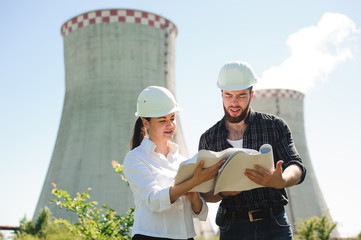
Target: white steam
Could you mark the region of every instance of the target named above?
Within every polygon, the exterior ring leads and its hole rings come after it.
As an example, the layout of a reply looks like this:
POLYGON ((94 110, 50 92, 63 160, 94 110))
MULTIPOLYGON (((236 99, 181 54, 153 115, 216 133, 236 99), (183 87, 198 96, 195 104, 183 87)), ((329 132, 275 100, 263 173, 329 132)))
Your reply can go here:
POLYGON ((278 66, 271 67, 262 74, 257 85, 257 89, 262 88, 282 88, 293 89, 304 92, 308 90, 314 86, 316 81, 327 81, 327 75, 333 71, 337 65, 348 59, 353 58, 351 43, 357 36, 358 30, 354 22, 345 15, 336 13, 325 13, 317 25, 304 28, 290 35, 287 41, 287 45, 291 55, 278 66))

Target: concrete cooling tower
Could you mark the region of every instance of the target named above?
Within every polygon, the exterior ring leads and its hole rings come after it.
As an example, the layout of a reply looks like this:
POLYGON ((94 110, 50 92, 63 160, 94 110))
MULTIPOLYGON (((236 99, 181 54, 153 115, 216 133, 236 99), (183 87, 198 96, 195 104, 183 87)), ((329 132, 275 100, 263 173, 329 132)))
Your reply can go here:
MULTIPOLYGON (((177 28, 172 22, 158 15, 142 11, 121 9, 113 9, 88 12, 75 17, 66 22, 61 28, 64 44, 65 80, 65 96, 62 115, 57 137, 52 157, 44 184, 36 209, 34 218, 39 214, 39 210, 45 206, 49 207, 55 217, 68 219, 70 214, 54 204, 49 204, 50 200, 55 198, 51 193, 52 187, 51 182, 57 183, 57 188, 67 190, 71 196, 75 196, 76 192, 84 192, 90 187, 92 200, 98 201, 100 206, 107 204, 121 215, 133 204, 132 194, 129 188, 114 171, 111 164, 112 159, 122 163, 125 155, 129 149, 129 145, 135 120, 136 102, 139 92, 149 85, 156 85, 163 86, 175 93, 174 78, 175 43, 177 28)), ((181 128, 179 121, 175 140, 183 150, 182 154, 187 155, 181 128)))
POLYGON ((319 187, 309 154, 305 135, 304 122, 303 102, 304 94, 295 90, 279 89, 267 89, 263 90, 256 90, 251 105, 252 108, 257 111, 273 114, 282 118, 286 121, 291 129, 293 138, 297 149, 307 169, 307 174, 303 183, 286 189, 290 201, 286 208, 287 214, 293 226, 300 218, 304 219, 314 216, 322 217, 322 214, 327 214, 327 207, 319 187))

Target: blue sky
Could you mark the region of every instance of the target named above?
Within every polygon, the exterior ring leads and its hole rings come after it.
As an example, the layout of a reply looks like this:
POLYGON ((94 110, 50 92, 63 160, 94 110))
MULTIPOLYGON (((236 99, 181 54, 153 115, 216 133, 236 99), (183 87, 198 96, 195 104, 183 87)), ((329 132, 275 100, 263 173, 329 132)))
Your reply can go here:
POLYGON ((0 2, 1 13, 0 18, 0 119, 0 225, 17 225, 23 216, 32 217, 50 161, 60 121, 65 88, 63 44, 60 28, 63 23, 75 16, 91 10, 111 8, 126 8, 143 10, 158 14, 172 21, 179 28, 176 40, 175 70, 176 98, 185 110, 181 112, 180 119, 190 156, 196 152, 200 134, 223 116, 220 93, 216 85, 218 71, 224 63, 233 60, 247 61, 253 67, 260 80, 259 86, 270 87, 291 88, 304 92, 305 127, 310 157, 325 199, 334 220, 338 222, 339 232, 344 236, 354 236, 361 232, 358 216, 361 212, 361 190, 359 172, 361 168, 361 157, 357 153, 361 131, 361 110, 359 97, 361 88, 361 4, 358 0, 276 1, 204 1, 159 1, 136 0, 130 1, 104 1, 83 0, 45 1, 5 0, 0 2))

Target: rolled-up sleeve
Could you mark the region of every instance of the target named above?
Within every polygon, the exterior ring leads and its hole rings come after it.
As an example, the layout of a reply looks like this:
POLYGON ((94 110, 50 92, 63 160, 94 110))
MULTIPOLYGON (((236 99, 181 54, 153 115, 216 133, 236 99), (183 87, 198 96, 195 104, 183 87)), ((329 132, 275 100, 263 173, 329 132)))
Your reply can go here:
POLYGON ((152 171, 145 162, 133 155, 128 153, 124 159, 123 168, 124 174, 129 183, 135 198, 139 199, 153 211, 157 212, 161 212, 165 210, 170 209, 172 205, 170 199, 169 192, 170 186, 165 187, 161 187, 159 183, 157 182, 156 177, 152 171))
POLYGON ((291 165, 297 165, 300 169, 302 173, 300 181, 298 184, 302 183, 304 181, 306 174, 306 169, 299 154, 296 149, 292 136, 291 130, 283 120, 280 120, 277 122, 280 129, 279 133, 280 133, 281 142, 280 140, 277 147, 278 151, 278 159, 283 160, 284 162, 282 167, 284 169, 291 165))

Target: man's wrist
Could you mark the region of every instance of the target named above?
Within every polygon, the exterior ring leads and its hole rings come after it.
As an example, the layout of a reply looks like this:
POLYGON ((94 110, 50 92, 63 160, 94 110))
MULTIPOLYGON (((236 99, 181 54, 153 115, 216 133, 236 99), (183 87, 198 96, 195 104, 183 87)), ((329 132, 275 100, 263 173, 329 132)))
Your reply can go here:
POLYGON ((220 192, 217 194, 223 199, 228 197, 230 197, 223 194, 220 192))

